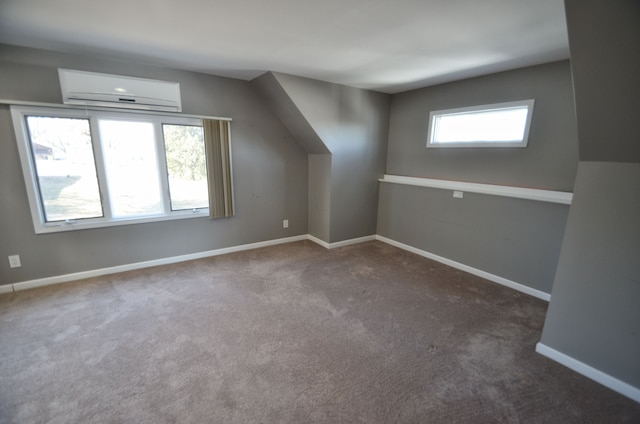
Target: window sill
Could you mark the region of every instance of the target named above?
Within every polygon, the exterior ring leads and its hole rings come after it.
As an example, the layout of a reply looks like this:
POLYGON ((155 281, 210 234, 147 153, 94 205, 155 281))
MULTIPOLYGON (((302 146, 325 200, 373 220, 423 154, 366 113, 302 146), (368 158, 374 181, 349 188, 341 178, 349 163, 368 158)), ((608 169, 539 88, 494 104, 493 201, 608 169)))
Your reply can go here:
POLYGON ((209 216, 209 209, 200 209, 196 211, 175 212, 169 215, 153 216, 144 216, 131 218, 113 219, 109 221, 105 220, 89 219, 72 222, 63 222, 42 224, 38 223, 34 223, 35 230, 36 234, 43 234, 79 230, 110 227, 126 225, 148 223, 177 220, 197 218, 204 218, 209 216))

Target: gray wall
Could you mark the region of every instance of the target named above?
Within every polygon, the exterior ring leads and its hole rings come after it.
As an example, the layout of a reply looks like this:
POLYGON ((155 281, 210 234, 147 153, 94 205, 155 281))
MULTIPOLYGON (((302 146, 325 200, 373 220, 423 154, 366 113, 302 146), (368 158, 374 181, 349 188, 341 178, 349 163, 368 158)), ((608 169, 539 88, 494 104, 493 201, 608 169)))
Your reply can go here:
POLYGON ((578 170, 574 201, 571 207, 550 304, 542 337, 542 343, 634 386, 640 389, 640 163, 581 162, 578 170))
POLYGON ((640 72, 640 3, 636 0, 618 0, 610 2, 589 1, 566 1, 568 29, 574 85, 580 148, 580 161, 640 162, 640 145, 637 126, 638 122, 640 87, 638 80, 640 72))
POLYGON ((564 191, 572 191, 577 168, 578 148, 570 66, 568 60, 480 77, 403 93, 392 96, 387 167, 387 173, 391 174, 535 188, 564 191), (492 148, 426 149, 429 112, 437 110, 518 100, 535 99, 528 147, 524 148, 492 148))
MULTIPOLYGON (((322 239, 329 243, 376 234, 378 194, 378 179, 384 172, 389 111, 389 95, 295 76, 273 73, 275 80, 288 99, 297 109, 293 112, 284 107, 277 109, 284 112, 283 122, 291 128, 303 128, 302 124, 295 123, 300 114, 330 152, 330 166, 323 165, 314 168, 313 181, 330 181, 330 197, 323 205, 322 209, 309 211, 314 223, 314 232, 321 227, 322 239), (330 175, 320 176, 321 171, 330 172, 330 175), (329 218, 320 215, 327 212, 328 205, 329 218)), ((315 147, 310 153, 319 153, 315 147)), ((278 105, 284 102, 275 100, 278 105)))
MULTIPOLYGON (((387 168, 389 174, 564 191, 572 191, 578 159, 577 136, 569 62, 563 61, 392 95, 387 168), (517 149, 426 149, 429 111, 517 100, 536 99, 528 147, 517 149)), ((461 199, 453 199, 450 191, 383 183, 380 187, 378 234, 548 293, 552 286, 569 207, 562 205, 468 193, 461 199)))
POLYGON ((640 139, 637 125, 638 97, 640 90, 640 3, 633 0, 602 2, 595 0, 565 0, 572 60, 581 160, 576 180, 574 201, 571 207, 549 308, 542 336, 541 343, 640 389, 640 309, 638 302, 640 294, 640 139))
POLYGON ((303 148, 309 154, 326 154, 330 153, 327 147, 302 114, 298 108, 280 84, 272 72, 268 72, 250 81, 253 86, 261 93, 263 97, 288 129, 294 138, 303 148))
POLYGON ((212 221, 202 218, 47 234, 35 235, 29 212, 24 182, 8 107, 0 107, 0 259, 0 284, 4 284, 179 255, 303 234, 307 234, 308 194, 308 172, 307 155, 248 82, 106 59, 71 55, 0 45, 0 98, 27 101, 61 103, 57 67, 127 75, 181 82, 183 113, 232 117, 232 144, 236 217, 212 221), (9 269, 6 257, 11 254, 20 254, 23 268, 9 269), (282 229, 282 219, 289 219, 289 229, 282 229))
POLYGON ((309 219, 308 223, 309 229, 309 234, 321 240, 328 241, 330 237, 331 197, 331 162, 332 156, 329 154, 313 154, 309 156, 309 219))
POLYGON ((551 291, 568 211, 567 207, 563 205, 469 193, 465 193, 462 199, 452 198, 452 191, 395 184, 381 183, 380 190, 379 223, 378 234, 420 249, 525 285, 546 293, 551 291))

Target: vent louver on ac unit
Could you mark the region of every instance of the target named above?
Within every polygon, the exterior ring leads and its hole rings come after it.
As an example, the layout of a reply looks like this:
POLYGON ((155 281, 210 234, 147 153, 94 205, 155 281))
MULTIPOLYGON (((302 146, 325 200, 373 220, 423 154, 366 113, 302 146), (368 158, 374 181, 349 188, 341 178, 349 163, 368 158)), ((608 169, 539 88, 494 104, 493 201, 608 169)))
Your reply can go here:
POLYGON ((178 112, 182 111, 181 104, 180 83, 122 76, 64 69, 58 69, 63 103, 68 104, 121 108, 178 112))

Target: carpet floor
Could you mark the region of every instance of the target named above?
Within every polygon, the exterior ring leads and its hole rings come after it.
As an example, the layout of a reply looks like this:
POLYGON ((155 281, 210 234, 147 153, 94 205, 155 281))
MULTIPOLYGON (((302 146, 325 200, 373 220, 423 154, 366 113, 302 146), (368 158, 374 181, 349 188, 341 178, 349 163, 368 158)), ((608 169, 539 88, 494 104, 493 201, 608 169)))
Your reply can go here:
POLYGON ((547 306, 545 302, 379 242, 372 242, 329 250, 306 241, 106 276, 0 296, 0 423, 560 423, 640 423, 640 405, 536 353, 547 306))

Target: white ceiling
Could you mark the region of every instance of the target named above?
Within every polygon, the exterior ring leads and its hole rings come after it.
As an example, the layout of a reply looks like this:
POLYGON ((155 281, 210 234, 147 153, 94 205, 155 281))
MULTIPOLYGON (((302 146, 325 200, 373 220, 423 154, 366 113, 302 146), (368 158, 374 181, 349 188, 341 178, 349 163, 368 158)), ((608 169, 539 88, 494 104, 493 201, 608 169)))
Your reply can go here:
POLYGON ((390 93, 531 65, 569 58, 563 0, 225 0, 4 0, 0 0, 0 43, 12 44, 75 53, 94 54, 249 80, 267 71, 275 71, 390 93))

